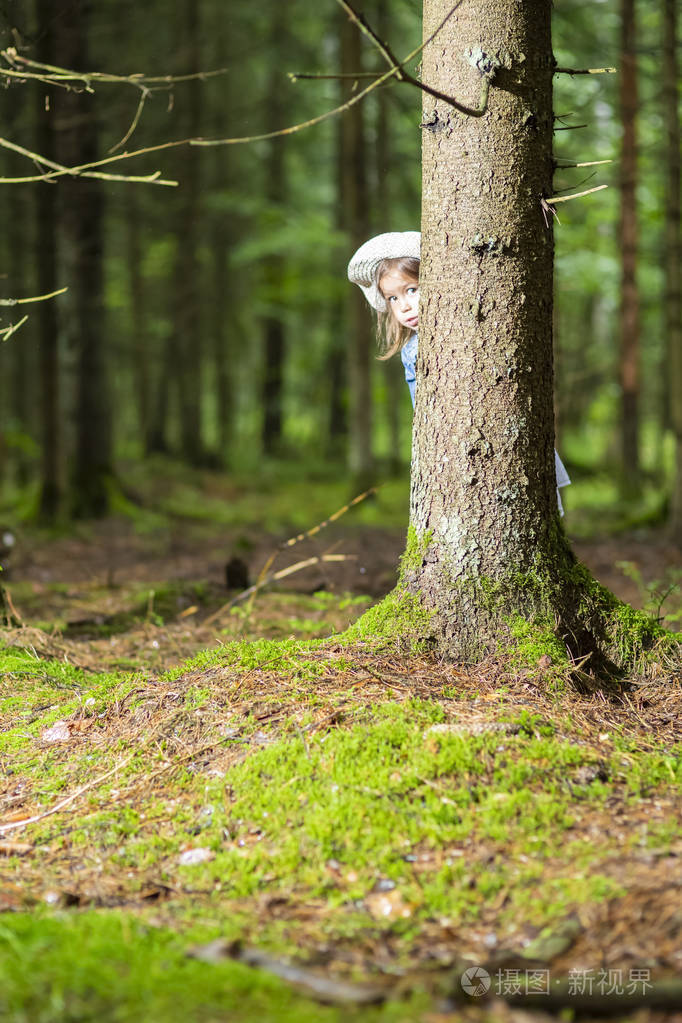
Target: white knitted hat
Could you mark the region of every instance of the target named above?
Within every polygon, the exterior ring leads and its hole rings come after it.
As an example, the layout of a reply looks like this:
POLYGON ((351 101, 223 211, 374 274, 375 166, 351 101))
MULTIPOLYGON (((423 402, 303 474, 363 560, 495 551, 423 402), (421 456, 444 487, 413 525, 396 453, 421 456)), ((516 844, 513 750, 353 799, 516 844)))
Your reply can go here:
POLYGON ((385 312, 388 306, 375 283, 375 277, 378 266, 385 259, 408 257, 420 259, 420 231, 407 231, 405 232, 391 232, 378 235, 367 241, 355 252, 348 265, 348 279, 360 287, 370 305, 379 312, 385 312))

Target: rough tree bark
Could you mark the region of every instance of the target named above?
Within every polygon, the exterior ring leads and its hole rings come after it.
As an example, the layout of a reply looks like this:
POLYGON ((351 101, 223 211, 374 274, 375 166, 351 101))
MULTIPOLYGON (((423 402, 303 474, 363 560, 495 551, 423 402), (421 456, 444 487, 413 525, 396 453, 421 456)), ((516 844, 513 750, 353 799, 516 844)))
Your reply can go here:
POLYGON ((620 101, 623 132, 620 171, 621 210, 620 214, 619 237, 622 263, 621 272, 620 343, 621 417, 621 448, 623 491, 625 497, 636 496, 639 485, 638 399, 639 395, 639 300, 637 284, 637 208, 636 203, 637 155, 636 123, 638 100, 636 51, 636 25, 635 0, 621 0, 621 40, 620 101))
MULTIPOLYGON (((478 105, 484 77, 491 81, 488 109, 481 118, 460 114, 445 102, 424 95, 422 243, 420 337, 413 442, 411 527, 397 594, 415 612, 422 636, 434 638, 440 650, 456 658, 478 656, 507 642, 517 623, 537 622, 575 657, 591 654, 591 664, 612 669, 621 665, 656 632, 642 616, 625 638, 623 619, 634 614, 598 585, 574 557, 561 529, 556 503, 553 453, 552 336, 553 224, 541 201, 552 194, 552 58, 549 0, 463 0, 437 39, 424 50, 423 81, 473 108, 478 105)), ((424 0, 424 34, 428 37, 451 8, 451 0, 424 0)))

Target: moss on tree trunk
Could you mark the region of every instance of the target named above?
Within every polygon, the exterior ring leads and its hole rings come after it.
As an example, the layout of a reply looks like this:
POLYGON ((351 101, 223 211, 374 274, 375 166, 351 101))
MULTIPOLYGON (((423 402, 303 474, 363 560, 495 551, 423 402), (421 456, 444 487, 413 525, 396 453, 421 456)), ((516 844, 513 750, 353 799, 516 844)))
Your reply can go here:
MULTIPOLYGON (((553 71, 550 24, 551 0, 464 0, 424 54, 422 81, 474 109, 478 103, 484 76, 491 82, 487 111, 480 118, 461 114, 446 103, 424 94, 422 248, 420 334, 413 444, 410 536, 397 593, 391 597, 402 636, 406 633, 405 596, 419 609, 413 632, 434 641, 441 652, 462 659, 497 650, 520 637, 519 621, 531 622, 556 637, 569 658, 590 657, 595 669, 622 669, 661 632, 656 623, 621 604, 577 563, 560 525, 555 492, 552 347, 553 223, 542 201, 552 195, 553 71)), ((424 35, 428 38, 451 7, 450 0, 424 0, 424 35)), ((390 631, 390 615, 374 615, 374 627, 390 631)))

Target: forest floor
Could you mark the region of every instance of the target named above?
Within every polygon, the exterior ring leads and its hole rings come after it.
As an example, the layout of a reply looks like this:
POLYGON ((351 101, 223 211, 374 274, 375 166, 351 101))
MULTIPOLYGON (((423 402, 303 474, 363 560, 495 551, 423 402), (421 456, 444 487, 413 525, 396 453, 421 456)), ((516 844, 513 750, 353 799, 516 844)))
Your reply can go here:
MULTIPOLYGON (((0 630, 0 1016, 6 1020, 51 1023, 58 1020, 365 1021, 529 1020, 524 998, 535 1019, 555 1018, 563 997, 564 1018, 598 1016, 597 996, 622 1019, 679 1021, 682 997, 665 986, 682 972, 682 731, 680 662, 663 653, 616 692, 578 690, 549 666, 521 670, 500 659, 469 667, 403 648, 382 649, 339 634, 393 584, 404 529, 339 522, 289 548, 290 531, 255 524, 217 527, 189 519, 141 530, 119 516, 70 536, 20 535, 4 580, 22 625, 0 630), (269 572, 317 559, 245 600, 225 587, 225 563, 236 556, 246 564, 252 583, 274 553, 269 572), (485 967, 491 978, 486 997, 465 999, 460 979, 469 967, 485 967), (668 999, 668 1008, 636 1010, 638 997, 668 999), (276 976, 291 963, 302 968, 292 979, 276 976)), ((618 596, 677 623, 682 601, 675 583, 682 558, 662 534, 639 532, 576 543, 577 553, 618 596)))

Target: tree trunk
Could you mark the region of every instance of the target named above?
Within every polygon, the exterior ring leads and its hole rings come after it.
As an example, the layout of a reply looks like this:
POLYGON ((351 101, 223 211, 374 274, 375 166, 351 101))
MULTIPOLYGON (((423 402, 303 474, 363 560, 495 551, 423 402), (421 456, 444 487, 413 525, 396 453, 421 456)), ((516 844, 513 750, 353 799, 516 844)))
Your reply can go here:
POLYGON ((680 170, 680 126, 678 114, 678 100, 677 21, 676 0, 663 0, 663 111, 666 140, 666 179, 664 257, 665 285, 664 313, 665 335, 669 360, 667 378, 669 390, 669 406, 675 441, 675 472, 671 502, 670 525, 677 543, 682 544, 682 283, 681 275, 682 251, 680 204, 681 175, 680 170))
MULTIPOLYGON (((392 214, 392 192, 391 114, 387 90, 383 88, 376 93, 377 118, 376 127, 376 199, 373 205, 376 213, 374 229, 379 233, 391 230, 392 214)), ((400 453, 400 411, 404 406, 405 388, 402 367, 399 359, 390 359, 382 362, 387 399, 385 403, 389 450, 388 466, 391 475, 398 475, 401 466, 400 453)), ((390 30, 387 0, 376 0, 376 25, 380 39, 390 38, 390 30)))
MULTIPOLYGON (((69 294, 64 306, 68 314, 68 335, 74 351, 76 376, 75 413, 75 448, 71 476, 70 502, 72 512, 77 518, 105 515, 109 506, 109 490, 112 473, 112 443, 109 382, 103 321, 103 193, 101 183, 93 180, 64 178, 58 183, 60 240, 63 244, 64 264, 67 269, 69 294)), ((98 157, 97 126, 90 96, 84 91, 57 90, 53 95, 58 157, 66 166, 93 162, 98 157)), ((89 19, 93 4, 87 0, 75 0, 56 17, 49 15, 54 27, 57 62, 67 67, 89 67, 88 48, 89 19)))
MULTIPOLYGON (((285 328, 283 318, 282 287, 285 267, 283 254, 276 252, 267 256, 263 265, 263 279, 267 312, 263 320, 263 373, 262 396, 263 407, 262 440, 264 452, 274 455, 281 446, 283 421, 283 397, 285 350, 285 328)), ((269 144, 269 151, 266 163, 266 182, 265 197, 269 208, 267 214, 275 224, 281 215, 286 194, 285 173, 285 142, 281 139, 273 139, 269 144)), ((282 98, 281 71, 275 67, 271 74, 267 107, 268 115, 266 131, 276 130, 282 126, 284 113, 282 98)))
MULTIPOLYGON (((347 388, 348 368, 350 360, 348 346, 348 306, 346 298, 339 294, 333 298, 329 308, 330 340, 327 352, 325 376, 329 384, 328 415, 328 438, 327 451, 330 458, 343 457, 349 448, 347 388)), ((336 210, 335 225, 340 232, 346 232, 348 236, 348 252, 352 246, 348 225, 348 212, 346 208, 346 192, 345 147, 348 130, 345 117, 336 118, 335 150, 335 168, 336 210)), ((343 74, 344 50, 344 33, 343 20, 346 16, 339 13, 338 18, 339 61, 338 69, 343 74)), ((341 79, 339 102, 343 101, 348 93, 346 87, 341 79)))
MULTIPOLYGON (((214 366, 217 426, 217 449, 216 460, 218 465, 225 469, 228 465, 234 422, 234 401, 230 354, 230 338, 234 329, 233 323, 226 317, 224 308, 216 302, 212 319, 213 362, 214 366)), ((223 224, 217 223, 213 231, 214 245, 212 269, 215 295, 226 295, 228 277, 227 260, 229 237, 223 224)), ((218 150, 221 158, 224 154, 224 150, 218 150)), ((221 159, 219 165, 224 164, 221 159)))
POLYGON ((621 212, 619 232, 622 264, 620 322, 620 373, 622 400, 621 413, 621 446, 623 493, 626 498, 636 495, 639 487, 638 403, 639 389, 639 301, 636 276, 637 268, 637 221, 636 198, 637 163, 636 122, 638 97, 637 88, 635 0, 621 0, 621 39, 620 98, 623 132, 620 168, 621 212))
MULTIPOLYGON (((511 5, 501 0, 464 0, 424 55, 423 82, 471 107, 478 106, 482 80, 494 70, 487 112, 480 118, 459 113, 446 103, 424 94, 423 188, 420 338, 413 440, 411 526, 398 594, 418 603, 420 634, 433 637, 441 651, 461 659, 500 649, 532 622, 554 637, 553 657, 591 655, 591 665, 612 668, 626 658, 622 641, 616 638, 619 603, 577 564, 560 527, 555 493, 552 358, 553 217, 543 217, 541 199, 552 194, 552 60, 549 0, 523 0, 511 5)), ((424 33, 427 38, 450 10, 450 0, 424 0, 424 33)), ((642 615, 638 644, 656 630, 642 615)))
MULTIPOLYGON (((16 190, 5 186, 4 230, 3 234, 5 263, 7 270, 7 293, 14 298, 32 294, 33 278, 30 272, 33 236, 28 226, 30 214, 29 202, 30 196, 24 186, 16 190)), ((13 430, 33 439, 35 432, 35 411, 38 403, 34 383, 36 376, 32 352, 24 332, 8 345, 2 345, 3 366, 8 367, 5 380, 7 389, 6 400, 13 430)), ((29 98, 24 89, 13 88, 5 92, 3 107, 9 139, 17 139, 17 129, 28 114, 26 102, 29 98)), ((9 453, 9 460, 13 467, 16 481, 21 486, 27 485, 31 476, 31 459, 24 445, 19 443, 9 453)), ((22 318, 19 310, 12 310, 13 315, 3 319, 3 327, 22 318)))
MULTIPOLYGON (((63 495, 62 472, 62 417, 60 404, 59 339, 56 301, 40 302, 35 313, 38 324, 39 344, 39 407, 41 444, 40 489, 38 512, 39 518, 46 523, 54 522, 59 512, 63 495)), ((57 289, 57 184, 40 183, 36 186, 37 278, 37 294, 48 294, 57 289)), ((52 0, 37 0, 37 21, 42 28, 37 47, 37 60, 46 63, 55 63, 52 0)), ((49 155, 55 155, 53 112, 46 110, 45 93, 39 89, 37 100, 37 152, 49 155)))
MULTIPOLYGON (((285 331, 282 289, 285 270, 285 256, 279 251, 268 254, 263 263, 263 280, 267 312, 263 319, 263 362, 262 401, 263 405, 262 440, 264 452, 274 455, 281 446, 283 421, 283 399, 285 352, 285 331)), ((274 226, 280 225, 286 194, 286 139, 272 139, 268 144, 268 153, 265 165, 266 179, 265 185, 266 215, 274 226)), ((286 121, 281 69, 276 59, 270 72, 267 93, 265 131, 279 130, 286 121)), ((284 52, 289 18, 284 4, 278 4, 273 18, 270 43, 274 54, 284 52)))
MULTIPOLYGON (((188 146, 179 150, 177 172, 180 182, 180 206, 176 220, 178 232, 174 273, 173 336, 170 341, 169 352, 173 358, 180 416, 180 441, 182 457, 189 465, 202 465, 205 459, 202 431, 202 376, 203 354, 201 314, 200 275, 197 252, 200 232, 200 154, 196 147, 188 146)), ((182 72, 193 73, 200 69, 199 36, 200 0, 185 0, 180 12, 183 29, 182 72)), ((194 137, 200 135, 201 98, 197 82, 189 82, 175 101, 184 105, 180 117, 181 137, 194 137)))
POLYGON ((140 227, 141 212, 137 190, 131 186, 126 195, 127 239, 127 268, 131 326, 130 331, 130 371, 133 377, 133 386, 136 399, 138 430, 141 452, 146 453, 151 420, 150 342, 146 328, 146 305, 144 283, 142 271, 142 241, 140 227))
MULTIPOLYGON (((373 482, 371 369, 374 344, 372 321, 360 288, 349 289, 350 317, 349 370, 350 402, 349 431, 349 465, 354 478, 354 489, 363 490, 373 482)), ((343 157, 342 168, 342 194, 345 226, 349 237, 349 251, 355 250, 367 239, 369 219, 369 205, 367 191, 366 154, 363 105, 358 103, 343 115, 342 134, 343 157)), ((341 72, 345 74, 362 71, 361 36, 356 26, 343 14, 341 28, 341 72)), ((347 97, 353 88, 352 80, 342 80, 342 94, 347 97)))

